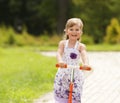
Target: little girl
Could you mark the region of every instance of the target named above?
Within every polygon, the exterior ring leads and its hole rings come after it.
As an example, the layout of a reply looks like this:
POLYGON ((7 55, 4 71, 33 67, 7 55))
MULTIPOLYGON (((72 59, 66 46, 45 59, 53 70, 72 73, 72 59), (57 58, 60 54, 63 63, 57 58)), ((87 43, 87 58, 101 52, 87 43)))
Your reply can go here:
POLYGON ((81 37, 83 28, 83 22, 78 18, 72 18, 68 20, 65 27, 65 32, 66 40, 62 40, 60 41, 57 53, 57 60, 60 67, 57 72, 55 78, 54 85, 54 89, 55 103, 68 103, 69 87, 70 84, 71 68, 68 67, 66 70, 64 67, 65 64, 70 65, 72 65, 76 67, 74 70, 74 76, 73 83, 74 83, 72 95, 72 103, 81 103, 82 87, 83 89, 84 78, 83 71, 79 69, 80 63, 81 59, 82 60, 83 66, 84 68, 88 67, 88 59, 86 53, 86 46, 78 41, 82 38, 81 37))

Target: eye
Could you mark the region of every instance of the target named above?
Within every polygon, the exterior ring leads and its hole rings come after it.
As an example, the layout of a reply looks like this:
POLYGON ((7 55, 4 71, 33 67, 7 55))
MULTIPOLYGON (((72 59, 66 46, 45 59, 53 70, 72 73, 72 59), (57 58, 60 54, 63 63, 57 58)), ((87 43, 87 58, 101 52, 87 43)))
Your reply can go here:
POLYGON ((70 30, 71 31, 73 31, 72 27, 70 30))
POLYGON ((76 31, 81 31, 78 29, 76 29, 76 31))

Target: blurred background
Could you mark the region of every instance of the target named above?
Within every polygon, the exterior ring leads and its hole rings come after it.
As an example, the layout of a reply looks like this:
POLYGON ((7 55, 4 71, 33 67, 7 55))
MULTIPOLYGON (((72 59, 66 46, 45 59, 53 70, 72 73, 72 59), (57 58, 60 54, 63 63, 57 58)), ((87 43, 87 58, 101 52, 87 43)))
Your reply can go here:
MULTIPOLYGON (((111 86, 111 81, 119 86, 118 78, 120 74, 119 64, 120 64, 119 58, 120 52, 112 52, 115 51, 120 51, 120 0, 0 0, 0 103, 33 103, 34 100, 38 98, 44 94, 49 92, 53 90, 53 85, 55 74, 57 70, 55 67, 56 62, 57 62, 55 57, 46 56, 41 54, 41 51, 49 51, 55 54, 57 49, 58 43, 63 37, 64 33, 65 24, 68 19, 74 17, 81 18, 84 24, 84 28, 82 38, 82 42, 87 45, 87 49, 91 57, 90 59, 91 63, 95 68, 93 75, 91 75, 92 79, 87 82, 89 87, 94 87, 93 90, 90 89, 90 92, 86 92, 87 94, 94 92, 95 87, 101 87, 96 90, 95 95, 100 92, 101 88, 105 87, 105 93, 101 92, 102 94, 98 95, 97 94, 98 98, 103 97, 107 100, 113 99, 109 96, 114 97, 114 96, 118 97, 118 94, 114 91, 120 91, 115 87, 112 89, 107 88, 111 86), (108 93, 108 99, 107 97, 102 95, 108 92, 106 92, 111 90, 114 90, 108 93), (104 83, 106 85, 98 85, 100 80, 100 84, 104 83), (109 81, 102 82, 107 79, 109 81), (97 85, 93 86, 95 82, 97 85), (94 50, 96 52, 90 52, 94 50), (97 52, 101 50, 103 52, 97 52), (107 51, 113 51, 111 52, 105 52, 107 51), (109 80, 106 78, 110 78, 109 80)), ((98 101, 101 103, 103 102, 108 103, 113 103, 114 100, 119 100, 116 98, 111 101, 107 102, 102 98, 103 101, 98 101)), ((99 99, 86 99, 89 100, 96 100, 91 102, 94 103, 99 99)), ((89 88, 85 87, 85 90, 87 91, 89 88)), ((85 97, 89 97, 86 94, 85 97)), ((120 103, 120 102, 114 102, 115 103, 120 103)), ((113 87, 117 85, 112 85, 113 87)))
POLYGON ((87 44, 98 44, 102 43, 119 44, 120 42, 120 12, 119 14, 120 6, 120 1, 118 0, 99 0, 101 1, 95 0, 92 1, 88 0, 33 0, 0 0, 0 44, 1 46, 10 45, 16 45, 20 46, 25 45, 37 45, 46 44, 45 40, 46 41, 48 42, 48 45, 56 45, 63 35, 63 31, 67 20, 68 19, 72 17, 77 17, 82 19, 84 23, 84 32, 83 39, 82 41, 87 44), (51 41, 53 40, 54 42, 51 41))

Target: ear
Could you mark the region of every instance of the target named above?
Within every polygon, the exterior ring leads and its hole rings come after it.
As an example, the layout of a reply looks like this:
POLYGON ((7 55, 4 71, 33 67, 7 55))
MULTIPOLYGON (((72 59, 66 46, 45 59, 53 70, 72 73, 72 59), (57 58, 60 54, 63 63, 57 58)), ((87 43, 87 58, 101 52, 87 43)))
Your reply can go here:
POLYGON ((66 29, 64 29, 64 33, 65 33, 67 37, 68 35, 68 33, 66 29))

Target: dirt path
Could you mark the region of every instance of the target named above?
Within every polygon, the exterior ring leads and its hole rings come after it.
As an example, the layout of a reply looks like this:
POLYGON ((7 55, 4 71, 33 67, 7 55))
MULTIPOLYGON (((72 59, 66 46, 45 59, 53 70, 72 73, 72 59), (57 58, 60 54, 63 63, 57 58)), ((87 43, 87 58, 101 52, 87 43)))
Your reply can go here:
MULTIPOLYGON (((120 52, 88 52, 88 54, 90 65, 94 68, 94 72, 93 73, 89 75, 89 77, 85 79, 84 88, 83 87, 82 103, 120 103, 120 52)), ((33 103, 54 103, 53 92, 49 93, 39 99, 35 100, 35 102, 33 103)), ((50 56, 54 56, 56 55, 53 51, 52 53, 41 53, 44 55, 50 56)))

